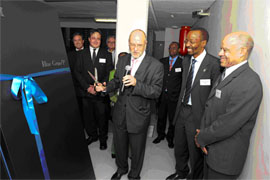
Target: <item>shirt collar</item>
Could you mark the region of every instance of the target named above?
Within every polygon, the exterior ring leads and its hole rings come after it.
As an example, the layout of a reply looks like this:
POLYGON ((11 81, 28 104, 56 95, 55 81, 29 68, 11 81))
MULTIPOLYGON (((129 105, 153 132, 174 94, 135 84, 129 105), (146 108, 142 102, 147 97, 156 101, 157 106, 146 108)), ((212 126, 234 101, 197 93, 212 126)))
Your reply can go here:
POLYGON ((169 55, 169 60, 173 60, 172 59, 175 61, 178 57, 178 54, 177 56, 173 58, 170 56, 169 55))
POLYGON ((80 51, 84 49, 84 45, 81 49, 76 48, 75 50, 78 51, 80 51))
POLYGON ((195 58, 192 56, 192 58, 190 59, 192 59, 196 59, 196 61, 201 63, 205 57, 206 55, 206 50, 204 49, 202 53, 197 57, 195 58))
POLYGON ((113 53, 115 52, 115 50, 111 51, 110 52, 108 48, 107 50, 108 52, 113 53))
MULTIPOLYGON (((135 60, 142 61, 143 60, 146 54, 145 51, 144 51, 142 55, 138 58, 135 60)), ((134 59, 132 55, 131 57, 131 60, 134 59)))
POLYGON ((90 48, 89 47, 90 51, 94 51, 92 50, 96 49, 96 54, 98 52, 99 48, 98 46, 98 48, 94 48, 91 46, 89 46, 90 48))
POLYGON ((230 67, 226 68, 225 69, 225 77, 224 78, 231 74, 231 73, 246 63, 247 63, 247 60, 244 60, 244 61, 240 63, 230 67))

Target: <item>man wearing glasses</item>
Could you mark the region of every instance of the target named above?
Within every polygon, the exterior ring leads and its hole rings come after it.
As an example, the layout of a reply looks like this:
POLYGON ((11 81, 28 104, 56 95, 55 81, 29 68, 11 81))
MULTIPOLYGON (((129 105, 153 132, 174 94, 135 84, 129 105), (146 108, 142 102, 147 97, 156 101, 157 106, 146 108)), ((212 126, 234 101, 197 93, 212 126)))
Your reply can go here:
POLYGON ((121 179, 121 176, 128 173, 128 179, 140 179, 140 174, 143 164, 145 151, 147 132, 150 121, 151 114, 150 103, 159 97, 162 89, 163 75, 164 73, 162 64, 157 60, 150 56, 146 55, 145 51, 147 43, 147 38, 145 32, 137 28, 136 30, 132 31, 129 38, 129 48, 131 53, 122 57, 118 61, 114 79, 110 81, 106 88, 100 84, 96 87, 96 91, 105 91, 108 93, 124 86, 124 91, 121 90, 113 112, 113 138, 115 150, 117 170, 112 176, 111 180, 121 179), (128 154, 129 146, 130 146, 132 158, 131 161, 131 166, 129 169, 128 158, 128 154), (130 74, 126 75, 125 71, 126 67, 131 67, 130 74))
POLYGON ((159 143, 166 137, 168 144, 169 149, 174 147, 173 138, 174 140, 174 129, 173 120, 176 108, 179 95, 181 89, 182 77, 182 63, 183 59, 179 55, 179 42, 172 42, 169 47, 169 57, 162 58, 160 61, 163 65, 164 69, 163 86, 161 95, 159 99, 157 130, 158 137, 153 141, 154 145, 159 143), (168 130, 165 134, 167 121, 167 116, 169 121, 168 130))

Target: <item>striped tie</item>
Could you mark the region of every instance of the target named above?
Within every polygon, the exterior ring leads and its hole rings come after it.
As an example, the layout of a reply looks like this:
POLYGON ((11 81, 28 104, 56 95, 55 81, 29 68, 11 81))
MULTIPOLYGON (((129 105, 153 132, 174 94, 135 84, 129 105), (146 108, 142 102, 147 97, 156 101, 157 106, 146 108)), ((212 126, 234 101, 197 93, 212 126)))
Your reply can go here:
POLYGON ((185 91, 184 102, 183 100, 184 104, 187 104, 189 99, 192 87, 192 82, 194 70, 195 63, 198 62, 194 59, 192 59, 192 63, 191 66, 187 79, 186 89, 185 91))
POLYGON ((169 65, 169 71, 171 71, 173 62, 173 59, 171 59, 169 65))

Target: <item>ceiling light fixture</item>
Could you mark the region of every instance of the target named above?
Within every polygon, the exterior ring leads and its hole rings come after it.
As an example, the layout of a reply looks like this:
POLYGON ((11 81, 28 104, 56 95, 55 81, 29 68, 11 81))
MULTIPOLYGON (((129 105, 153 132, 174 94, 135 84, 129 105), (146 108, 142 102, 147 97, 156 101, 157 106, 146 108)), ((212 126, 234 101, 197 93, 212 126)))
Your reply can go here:
POLYGON ((117 22, 117 19, 113 18, 94 18, 95 22, 102 22, 109 23, 113 23, 117 22))
POLYGON ((202 10, 192 12, 192 18, 200 18, 210 16, 210 12, 206 12, 206 10, 204 10, 200 9, 202 10))

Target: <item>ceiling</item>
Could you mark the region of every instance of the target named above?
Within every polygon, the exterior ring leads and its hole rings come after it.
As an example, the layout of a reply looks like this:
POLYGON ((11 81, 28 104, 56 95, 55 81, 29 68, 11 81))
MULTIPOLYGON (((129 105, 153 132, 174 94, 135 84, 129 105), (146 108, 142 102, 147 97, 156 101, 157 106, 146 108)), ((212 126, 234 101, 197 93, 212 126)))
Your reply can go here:
MULTIPOLYGON (((150 0, 149 7, 148 28, 153 30, 157 30, 161 31, 168 27, 171 28, 179 28, 182 26, 191 26, 199 19, 195 18, 192 18, 192 12, 202 10, 200 9, 207 10, 216 0, 150 0)), ((117 0, 78 0, 74 1, 70 0, 40 0, 54 7, 58 13, 60 18, 60 22, 90 22, 94 23, 94 17, 102 17, 107 18, 109 17, 116 18, 116 12, 117 0)))

